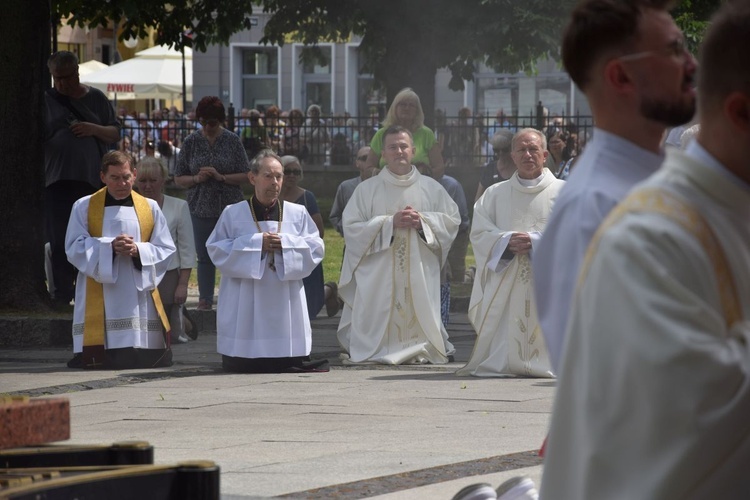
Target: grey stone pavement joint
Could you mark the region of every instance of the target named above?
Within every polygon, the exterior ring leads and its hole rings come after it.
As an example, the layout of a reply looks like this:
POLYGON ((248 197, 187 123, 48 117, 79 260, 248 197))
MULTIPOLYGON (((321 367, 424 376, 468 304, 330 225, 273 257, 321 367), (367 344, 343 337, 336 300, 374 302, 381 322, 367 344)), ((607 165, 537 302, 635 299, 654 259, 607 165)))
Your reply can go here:
POLYGON ((538 482, 543 466, 537 451, 545 435, 555 389, 554 380, 511 377, 499 378, 456 377, 453 373, 469 359, 476 337, 464 313, 453 313, 447 330, 456 349, 455 361, 445 365, 342 365, 336 332, 339 317, 327 318, 322 315, 313 321, 313 359, 327 358, 331 364, 330 373, 260 374, 230 374, 222 371, 214 332, 202 332, 196 341, 174 345, 173 367, 119 371, 70 370, 71 347, 0 347, 0 394, 68 398, 71 403, 71 440, 63 444, 101 444, 133 440, 147 441, 154 446, 156 463, 176 463, 187 460, 214 460, 221 468, 222 500, 366 498, 385 500, 449 499, 465 485, 486 481, 495 486, 515 475, 528 475, 538 482))
POLYGON ((538 449, 524 452, 515 453, 441 466, 398 474, 300 492, 282 495, 278 498, 303 499, 358 498, 367 498, 379 495, 406 490, 421 486, 432 485, 461 478, 477 476, 541 465, 542 459, 538 454, 538 449))

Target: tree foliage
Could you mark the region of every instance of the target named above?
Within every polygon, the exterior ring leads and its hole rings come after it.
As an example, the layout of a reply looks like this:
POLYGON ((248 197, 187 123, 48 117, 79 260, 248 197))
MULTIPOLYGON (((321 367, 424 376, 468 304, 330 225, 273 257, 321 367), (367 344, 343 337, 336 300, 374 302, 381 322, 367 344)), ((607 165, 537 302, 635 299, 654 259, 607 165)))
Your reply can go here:
POLYGON ((674 19, 684 33, 688 48, 693 54, 697 54, 699 47, 710 21, 712 15, 717 10, 724 0, 682 0, 673 12, 674 19))
POLYGON ((263 43, 284 45, 290 38, 312 47, 302 56, 315 58, 321 54, 314 48, 322 41, 348 41, 353 34, 362 37, 360 48, 364 61, 363 70, 374 74, 376 80, 385 86, 390 96, 403 86, 415 87, 431 109, 434 80, 437 69, 447 67, 452 71, 450 89, 463 90, 465 80, 471 80, 479 64, 483 62, 496 69, 506 71, 531 70, 536 58, 556 55, 561 28, 574 0, 386 0, 187 0, 175 0, 166 5, 150 0, 53 0, 53 7, 59 16, 70 17, 69 23, 91 27, 107 24, 109 19, 116 19, 122 27, 121 38, 146 35, 146 27, 156 27, 157 42, 177 45, 186 44, 202 52, 210 44, 227 42, 234 32, 250 28, 249 17, 254 3, 271 15, 262 38, 263 43), (183 39, 182 34, 186 28, 193 32, 193 40, 183 39))
POLYGON ((156 28, 156 43, 181 47, 183 44, 199 51, 205 51, 209 44, 225 44, 234 33, 251 27, 249 17, 252 13, 253 3, 248 0, 174 0, 168 3, 151 0, 52 0, 53 15, 60 19, 68 19, 68 24, 92 28, 99 26, 108 26, 113 19, 118 22, 122 31, 119 38, 123 39, 148 36, 147 28, 156 28), (182 36, 185 31, 190 31, 190 37, 182 36))
POLYGON ((361 36, 360 52, 364 57, 364 71, 374 74, 376 80, 386 85, 389 97, 403 86, 421 87, 417 92, 429 102, 433 101, 430 85, 438 68, 450 68, 452 76, 449 86, 454 90, 464 89, 464 80, 471 80, 480 63, 485 62, 494 69, 506 71, 531 70, 537 58, 556 55, 562 26, 573 1, 528 0, 521 2, 514 0, 382 0, 308 0, 302 1, 262 0, 264 11, 273 15, 265 28, 263 42, 282 45, 292 33, 297 41, 313 46, 321 40, 346 42, 352 34, 361 36))

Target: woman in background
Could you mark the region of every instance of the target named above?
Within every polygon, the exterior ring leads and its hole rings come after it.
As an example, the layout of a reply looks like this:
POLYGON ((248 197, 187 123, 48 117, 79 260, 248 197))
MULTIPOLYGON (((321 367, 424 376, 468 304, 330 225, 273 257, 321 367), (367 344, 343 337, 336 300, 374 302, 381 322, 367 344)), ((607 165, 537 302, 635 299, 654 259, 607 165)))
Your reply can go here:
POLYGON ((388 128, 395 125, 401 126, 409 130, 412 134, 415 153, 412 161, 415 165, 424 164, 431 170, 435 178, 440 178, 445 172, 444 162, 440 147, 432 130, 424 125, 424 113, 418 96, 411 88, 404 88, 395 97, 386 115, 381 128, 377 131, 370 144, 371 150, 368 156, 367 165, 368 169, 380 168, 386 164, 381 156, 383 145, 383 135, 388 128))
POLYGON ((248 181, 249 161, 239 136, 223 127, 226 117, 225 108, 217 96, 206 96, 200 100, 196 108, 196 116, 203 127, 187 136, 179 153, 175 174, 175 183, 179 186, 188 189, 187 200, 192 218, 197 254, 197 273, 199 289, 199 299, 198 310, 212 310, 213 304, 216 269, 207 252, 206 241, 213 230, 223 209, 227 206, 245 200, 240 186, 248 181))
POLYGON ((146 157, 137 164, 137 172, 136 185, 140 194, 156 201, 164 214, 176 251, 163 278, 158 287, 162 302, 169 317, 171 328, 171 339, 173 343, 183 343, 188 341, 186 334, 193 339, 197 338, 197 329, 188 318, 180 319, 180 314, 186 315, 186 310, 183 306, 187 298, 189 277, 196 262, 196 253, 192 223, 187 202, 178 198, 165 195, 163 191, 168 176, 167 167, 154 157, 146 157))
MULTIPOLYGON (((311 191, 302 188, 297 184, 303 177, 302 167, 299 159, 294 156, 288 155, 281 158, 284 171, 284 179, 279 197, 283 201, 304 205, 318 229, 321 238, 323 238, 324 232, 323 220, 314 195, 311 191)), ((322 262, 303 280, 307 302, 308 314, 310 319, 314 319, 323 307, 326 299, 322 262)))

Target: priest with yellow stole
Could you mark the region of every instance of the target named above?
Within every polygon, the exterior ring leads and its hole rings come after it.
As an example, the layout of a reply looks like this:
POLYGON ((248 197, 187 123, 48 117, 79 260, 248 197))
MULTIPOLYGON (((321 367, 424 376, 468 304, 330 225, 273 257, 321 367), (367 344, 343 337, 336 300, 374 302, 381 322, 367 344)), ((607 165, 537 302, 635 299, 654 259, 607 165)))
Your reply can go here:
POLYGON ((175 249, 166 221, 157 203, 132 191, 137 173, 128 155, 119 151, 112 151, 103 156, 100 177, 106 186, 92 195, 81 198, 74 204, 67 229, 65 246, 68 259, 78 270, 76 285, 73 330, 74 357, 67 365, 72 368, 97 368, 120 369, 170 366, 172 361, 166 334, 169 326, 158 292, 157 286, 165 274, 175 249))

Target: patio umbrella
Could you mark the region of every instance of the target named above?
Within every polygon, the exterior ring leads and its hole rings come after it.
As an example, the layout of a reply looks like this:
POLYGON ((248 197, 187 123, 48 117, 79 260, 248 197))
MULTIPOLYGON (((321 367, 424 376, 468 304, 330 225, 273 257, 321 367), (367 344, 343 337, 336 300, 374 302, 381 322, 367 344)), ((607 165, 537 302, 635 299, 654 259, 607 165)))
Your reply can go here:
MULTIPOLYGON (((92 73, 80 77, 81 82, 96 88, 106 93, 110 99, 124 100, 133 99, 177 99, 182 93, 182 53, 167 46, 161 45, 137 52, 133 58, 92 73)), ((188 101, 192 100, 192 50, 185 47, 185 76, 188 101)))

